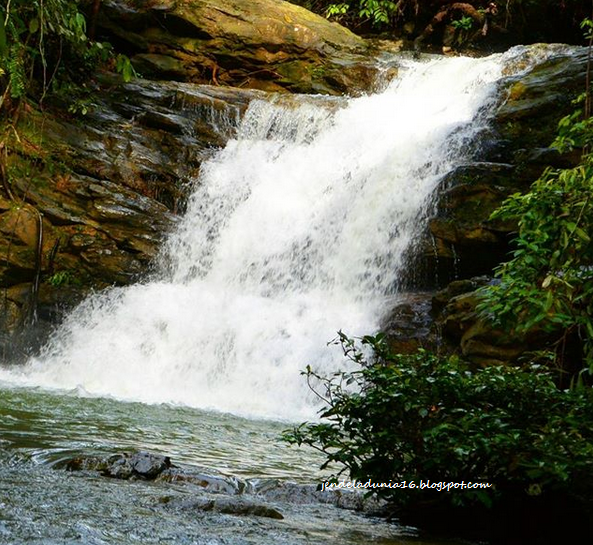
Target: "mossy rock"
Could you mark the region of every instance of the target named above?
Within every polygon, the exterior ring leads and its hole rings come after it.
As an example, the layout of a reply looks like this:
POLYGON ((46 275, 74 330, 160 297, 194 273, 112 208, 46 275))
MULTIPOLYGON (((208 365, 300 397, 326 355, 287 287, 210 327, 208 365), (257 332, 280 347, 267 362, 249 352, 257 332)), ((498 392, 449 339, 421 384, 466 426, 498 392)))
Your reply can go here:
POLYGON ((113 0, 102 3, 97 25, 130 52, 133 64, 144 76, 159 79, 172 78, 177 80, 273 90, 287 90, 295 92, 338 94, 347 91, 355 92, 369 89, 378 73, 370 59, 368 43, 345 28, 299 6, 280 0, 186 0, 182 2, 138 2, 134 0, 113 0))

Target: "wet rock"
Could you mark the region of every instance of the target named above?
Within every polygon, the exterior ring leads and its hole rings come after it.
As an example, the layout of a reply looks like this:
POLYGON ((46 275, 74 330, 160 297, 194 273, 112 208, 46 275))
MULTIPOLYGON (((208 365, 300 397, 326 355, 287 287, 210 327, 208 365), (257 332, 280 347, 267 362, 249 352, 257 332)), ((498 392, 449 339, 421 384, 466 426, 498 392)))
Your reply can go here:
POLYGON ((434 326, 442 335, 443 344, 447 345, 468 360, 481 366, 506 364, 516 362, 523 353, 536 348, 546 342, 548 336, 536 329, 518 335, 515 331, 507 331, 493 325, 481 318, 476 308, 480 300, 479 289, 495 281, 486 276, 451 283, 447 288, 437 293, 433 298, 434 326))
POLYGON ((253 487, 252 493, 259 495, 270 501, 301 505, 320 504, 330 504, 342 509, 364 512, 370 514, 379 514, 384 510, 385 502, 374 497, 366 497, 361 490, 336 489, 320 490, 317 485, 299 484, 271 479, 251 483, 253 487))
POLYGON ((126 480, 131 479, 153 480, 171 467, 171 463, 170 458, 146 452, 139 452, 135 453, 123 453, 104 458, 91 456, 87 457, 83 456, 64 461, 56 466, 71 471, 77 471, 81 470, 92 471, 98 471, 102 475, 107 477, 126 480))
POLYGON ((208 493, 221 493, 229 495, 235 495, 244 493, 249 487, 248 483, 235 477, 209 475, 204 473, 187 469, 171 468, 159 475, 159 480, 174 483, 180 482, 187 483, 198 486, 208 493))
POLYGON ((509 241, 517 227, 514 222, 490 219, 491 215, 510 194, 526 191, 547 166, 563 168, 575 166, 579 153, 561 154, 549 146, 556 136, 558 121, 573 110, 572 101, 581 91, 585 77, 587 53, 585 49, 554 45, 531 46, 521 62, 527 63, 539 58, 540 63, 520 74, 509 77, 501 83, 508 91, 495 114, 491 130, 480 137, 475 153, 477 161, 457 168, 443 179, 437 203, 423 238, 416 248, 412 266, 404 283, 411 290, 444 288, 451 281, 492 273, 493 268, 509 257, 509 241))
POLYGON ((4 293, 0 292, 0 347, 4 346, 4 344, 10 342, 13 335, 19 327, 21 318, 20 307, 6 296, 6 292, 4 289, 4 293))
POLYGON ((516 227, 513 223, 490 220, 490 216, 509 194, 517 191, 514 178, 515 166, 506 163, 476 162, 456 168, 443 180, 434 215, 430 220, 424 236, 417 248, 413 266, 406 282, 414 289, 440 288, 459 278, 470 277, 489 273, 505 257, 508 250, 508 235, 516 227))
POLYGON ((366 55, 368 43, 343 27, 293 4, 279 0, 191 0, 168 4, 166 9, 159 3, 150 2, 140 3, 128 0, 103 1, 97 25, 116 42, 132 52, 132 63, 146 77, 202 83, 210 83, 267 90, 334 94, 347 91, 369 89, 373 84, 378 72, 366 55))
POLYGON ((140 452, 131 456, 130 463, 135 474, 147 479, 153 479, 171 466, 171 462, 169 458, 164 456, 156 455, 145 452, 140 452))
POLYGON ((242 498, 191 498, 193 499, 173 500, 166 504, 171 507, 191 511, 196 511, 216 513, 238 516, 251 516, 269 518, 280 520, 284 519, 282 513, 275 508, 262 503, 242 498))
POLYGON ((461 338, 460 344, 462 354, 471 361, 480 365, 498 365, 516 361, 518 357, 528 349, 528 345, 522 337, 494 327, 482 320, 477 320, 474 324, 465 331, 461 338))
POLYGON ((479 290, 485 286, 497 281, 486 275, 452 282, 443 289, 435 293, 427 292, 423 293, 405 294, 382 328, 392 352, 405 354, 414 352, 420 347, 442 355, 458 354, 467 360, 481 366, 515 363, 527 351, 537 349, 549 340, 544 332, 534 329, 522 334, 496 327, 482 319, 476 308, 480 300, 479 290))
MULTIPOLYGON (((498 329, 480 319, 476 311, 478 299, 475 289, 487 280, 472 277, 491 274, 495 266, 509 258, 510 252, 509 242, 517 228, 516 223, 490 219, 491 214, 511 194, 527 190, 546 166, 572 167, 578 159, 577 154, 561 154, 549 147, 556 135, 558 121, 573 110, 572 101, 581 91, 586 71, 587 50, 562 46, 543 45, 530 48, 526 61, 549 57, 525 72, 510 77, 501 83, 507 87, 507 95, 495 115, 492 131, 482 136, 482 142, 475 155, 483 161, 456 168, 443 182, 435 212, 415 260, 415 277, 408 279, 408 284, 415 288, 447 289, 436 294, 433 300, 432 313, 420 313, 407 322, 413 326, 422 316, 434 318, 434 325, 424 323, 418 331, 434 331, 444 342, 437 347, 447 346, 469 360, 481 365, 515 362, 525 352, 545 345, 546 337, 541 331, 531 331, 523 335, 498 329)), ((413 330, 409 333, 411 341, 415 341, 416 334, 413 330)), ((404 323, 400 331, 405 332, 405 318, 400 316, 404 323)))
MULTIPOLYGON (((52 116, 49 110, 43 115, 30 109, 23 112, 19 129, 22 148, 7 157, 14 200, 0 198, 0 289, 25 284, 31 285, 39 273, 41 282, 33 310, 40 321, 47 320, 53 324, 90 291, 134 282, 147 272, 164 238, 176 224, 177 214, 183 211, 192 180, 197 176, 202 161, 234 135, 239 121, 251 100, 267 96, 259 91, 163 82, 136 81, 125 85, 116 77, 102 74, 95 83, 94 103, 82 120, 68 115, 52 116), (37 261, 39 217, 42 223, 41 260, 37 261), (43 148, 32 144, 43 139, 43 148)), ((28 300, 15 301, 20 315, 16 322, 25 323, 28 300)), ((5 353, 9 359, 13 345, 7 341, 5 353)))
POLYGON ((386 335, 389 347, 395 353, 407 354, 415 352, 420 348, 435 350, 440 342, 433 328, 434 320, 432 313, 432 295, 429 291, 424 293, 407 293, 401 297, 383 326, 382 330, 386 335))
POLYGON ((581 93, 586 72, 587 60, 587 48, 577 48, 559 45, 542 44, 529 47, 529 55, 521 62, 527 62, 531 59, 542 59, 548 54, 546 61, 540 62, 526 73, 510 77, 507 83, 508 89, 506 99, 497 112, 494 127, 501 139, 511 141, 513 146, 507 147, 506 161, 518 165, 517 174, 531 177, 539 175, 537 169, 532 169, 533 165, 523 165, 517 160, 528 151, 548 147, 555 138, 558 120, 573 110, 572 100, 581 93))
POLYGON ((465 333, 478 321, 478 316, 476 311, 476 307, 479 301, 478 295, 475 291, 471 291, 452 297, 447 303, 438 321, 442 324, 442 330, 444 334, 456 341, 460 341, 465 333))
POLYGON ((183 484, 184 495, 163 495, 155 499, 158 504, 167 508, 226 515, 263 517, 281 520, 285 517, 275 506, 276 504, 293 505, 310 505, 321 504, 372 515, 385 515, 387 502, 373 497, 366 497, 363 490, 337 489, 321 490, 318 484, 300 484, 274 479, 253 479, 243 480, 233 476, 208 474, 193 468, 173 465, 168 457, 146 452, 131 453, 120 453, 105 457, 84 455, 64 458, 51 463, 54 469, 70 471, 94 471, 105 477, 124 480, 146 480, 155 481, 164 487, 175 483, 177 492, 183 484))
POLYGON ((468 279, 460 280, 452 282, 445 288, 437 292, 432 298, 432 308, 434 312, 440 312, 454 297, 474 292, 480 288, 495 282, 490 276, 481 276, 468 279))

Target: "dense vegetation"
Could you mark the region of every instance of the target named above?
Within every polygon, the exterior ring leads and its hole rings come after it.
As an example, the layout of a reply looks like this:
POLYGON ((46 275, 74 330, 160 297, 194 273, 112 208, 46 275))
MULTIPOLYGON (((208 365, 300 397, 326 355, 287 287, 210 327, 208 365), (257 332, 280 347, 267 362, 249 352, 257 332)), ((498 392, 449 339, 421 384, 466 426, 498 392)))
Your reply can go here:
POLYGON ((561 135, 554 144, 564 152, 576 147, 585 150, 579 166, 569 169, 547 169, 526 194, 512 195, 495 214, 495 218, 517 221, 519 228, 515 243, 516 247, 512 259, 496 271, 501 283, 484 289, 481 309, 483 316, 505 329, 524 335, 542 332, 546 334, 551 357, 566 372, 580 373, 579 379, 590 383, 590 375, 593 370, 593 157, 590 151, 593 138, 593 123, 590 117, 582 119, 584 113, 580 110, 561 122, 561 135))
POLYGON ((86 17, 81 13, 78 0, 10 0, 0 8, 0 88, 2 92, 0 99, 0 112, 13 111, 23 98, 30 96, 40 105, 48 94, 67 96, 71 103, 83 93, 82 89, 89 76, 99 63, 111 62, 127 78, 132 76, 132 67, 124 56, 113 57, 110 44, 89 40, 86 17))
MULTIPOLYGON (((567 375, 575 375, 577 382, 590 384, 593 371, 593 201, 593 124, 590 87, 575 101, 578 106, 575 112, 560 121, 558 137, 552 145, 562 154, 579 154, 580 158, 577 167, 562 169, 547 168, 526 194, 512 194, 493 215, 494 219, 510 220, 518 224, 513 258, 495 271, 500 283, 488 287, 482 291, 482 302, 479 306, 483 318, 508 331, 524 336, 544 334, 547 341, 541 344, 548 349, 547 356, 567 375)), ((590 43, 593 43, 593 22, 587 18, 582 24, 590 43)), ((590 86, 591 65, 588 66, 587 86, 590 86)))
MULTIPOLYGON (((306 373, 309 381, 326 401, 321 423, 301 425, 286 435, 289 441, 308 444, 326 453, 328 463, 339 462, 354 480, 365 481, 370 478, 375 482, 396 481, 470 481, 492 483, 495 488, 457 491, 445 499, 460 505, 479 501, 489 506, 508 493, 539 495, 555 489, 576 494, 593 489, 593 390, 589 388, 561 390, 556 387, 551 372, 542 366, 512 367, 495 367, 473 370, 456 357, 443 358, 421 351, 413 355, 398 355, 390 352, 382 336, 362 338, 359 343, 341 333, 338 340, 346 358, 358 366, 353 370, 323 378, 309 368, 306 373), (372 348, 372 356, 366 356, 363 347, 372 348)), ((414 501, 419 496, 439 495, 436 491, 388 489, 379 489, 379 494, 398 504, 414 501)))
POLYGON ((493 29, 500 35, 510 34, 510 40, 516 42, 559 41, 575 43, 580 41, 579 24, 584 17, 590 16, 591 6, 579 0, 566 0, 562 2, 551 0, 511 0, 503 2, 490 2, 485 0, 457 2, 453 0, 431 0, 427 1, 411 0, 293 0, 297 3, 357 30, 392 31, 399 33, 406 31, 416 38, 424 33, 430 34, 437 29, 435 36, 441 34, 445 25, 449 24, 475 38, 493 29), (490 28, 485 27, 486 19, 490 28))

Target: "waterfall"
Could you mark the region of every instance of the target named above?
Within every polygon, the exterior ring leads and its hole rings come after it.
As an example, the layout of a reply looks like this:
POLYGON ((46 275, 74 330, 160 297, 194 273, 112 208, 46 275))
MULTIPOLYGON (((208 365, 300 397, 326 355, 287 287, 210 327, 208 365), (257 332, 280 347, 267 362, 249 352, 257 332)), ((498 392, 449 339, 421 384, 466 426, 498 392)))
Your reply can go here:
POLYGON ((148 282, 92 296, 73 311, 40 356, 29 362, 18 378, 13 370, 8 380, 45 387, 75 389, 93 394, 154 403, 169 402, 257 417, 298 419, 315 415, 315 401, 299 372, 308 364, 319 370, 334 370, 343 365, 340 352, 326 346, 340 328, 350 335, 375 333, 397 288, 405 253, 420 232, 435 189, 444 175, 468 159, 472 141, 484 129, 496 98, 496 90, 504 65, 500 55, 483 59, 453 58, 417 62, 402 59, 398 78, 382 93, 350 99, 336 107, 296 98, 292 103, 256 101, 251 104, 233 140, 204 165, 195 184, 186 215, 164 245, 155 276, 148 282))

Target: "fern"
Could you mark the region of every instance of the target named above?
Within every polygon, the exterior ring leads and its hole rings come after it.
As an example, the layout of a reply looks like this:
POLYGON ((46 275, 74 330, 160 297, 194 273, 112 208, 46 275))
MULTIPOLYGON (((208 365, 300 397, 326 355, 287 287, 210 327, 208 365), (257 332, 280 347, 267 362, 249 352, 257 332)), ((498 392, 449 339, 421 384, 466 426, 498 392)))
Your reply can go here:
POLYGON ((23 52, 20 47, 13 45, 10 49, 7 61, 7 70, 9 78, 9 82, 10 94, 13 99, 19 99, 25 95, 27 86, 27 79, 25 71, 24 58, 23 52))
POLYGON ((402 6, 402 0, 397 3, 389 0, 350 0, 346 2, 336 3, 330 3, 325 11, 326 17, 330 18, 341 19, 350 15, 361 19, 370 21, 373 26, 379 27, 389 24, 392 18, 397 14, 401 12, 402 6))
MULTIPOLYGON (((12 101, 0 101, 0 111, 4 106, 9 109, 16 107, 19 100, 31 93, 32 89, 30 85, 32 78, 38 77, 42 80, 40 101, 55 82, 54 78, 75 85, 95 56, 98 63, 100 58, 96 53, 98 48, 90 44, 86 34, 87 28, 85 17, 78 10, 79 4, 78 0, 12 0, 0 6, 0 87, 7 89, 12 101)), ((125 65, 126 75, 130 74, 130 68, 125 65)))

